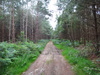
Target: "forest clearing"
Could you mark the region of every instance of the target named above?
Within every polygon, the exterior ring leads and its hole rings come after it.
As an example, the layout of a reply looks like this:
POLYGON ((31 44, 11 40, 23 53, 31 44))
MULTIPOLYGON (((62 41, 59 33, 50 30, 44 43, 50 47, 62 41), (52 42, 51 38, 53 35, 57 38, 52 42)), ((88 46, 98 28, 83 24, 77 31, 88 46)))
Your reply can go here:
POLYGON ((0 75, 100 75, 100 0, 0 0, 0 75))

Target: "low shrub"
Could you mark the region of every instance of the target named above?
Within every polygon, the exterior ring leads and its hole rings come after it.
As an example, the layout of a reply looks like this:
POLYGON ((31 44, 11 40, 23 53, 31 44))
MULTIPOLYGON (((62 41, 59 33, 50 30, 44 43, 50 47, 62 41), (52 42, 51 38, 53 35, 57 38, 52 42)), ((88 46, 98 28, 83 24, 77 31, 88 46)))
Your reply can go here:
POLYGON ((81 55, 79 50, 76 49, 67 45, 65 44, 67 43, 63 44, 65 43, 61 44, 63 43, 56 44, 55 42, 55 45, 58 49, 62 50, 62 54, 65 58, 65 59, 69 61, 69 62, 72 66, 74 71, 75 71, 76 75, 100 75, 100 66, 99 66, 92 61, 81 55))
POLYGON ((48 40, 44 41, 36 43, 36 44, 30 41, 31 42, 23 42, 19 41, 14 44, 14 43, 1 42, 0 45, 0 75, 19 75, 28 68, 31 63, 35 61, 41 52, 44 48, 46 44, 48 41, 46 41, 48 40))

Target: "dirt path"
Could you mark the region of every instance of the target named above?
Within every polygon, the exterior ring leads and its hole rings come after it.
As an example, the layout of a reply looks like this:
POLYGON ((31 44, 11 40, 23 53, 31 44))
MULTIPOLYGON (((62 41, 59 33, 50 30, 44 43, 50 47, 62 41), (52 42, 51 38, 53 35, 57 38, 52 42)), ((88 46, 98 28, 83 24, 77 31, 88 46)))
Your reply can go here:
POLYGON ((37 60, 36 59, 35 63, 33 63, 27 71, 22 74, 23 75, 74 75, 74 74, 71 69, 71 66, 65 61, 63 56, 61 55, 60 50, 59 50, 54 46, 52 42, 49 42, 46 46, 44 50, 37 60))

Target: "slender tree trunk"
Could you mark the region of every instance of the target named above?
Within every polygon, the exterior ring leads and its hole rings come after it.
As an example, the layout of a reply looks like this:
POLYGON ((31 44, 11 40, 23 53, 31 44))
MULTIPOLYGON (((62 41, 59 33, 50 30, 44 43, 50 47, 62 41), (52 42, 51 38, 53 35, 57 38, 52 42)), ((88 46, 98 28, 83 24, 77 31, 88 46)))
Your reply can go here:
POLYGON ((3 20, 2 29, 2 43, 4 40, 4 22, 3 20))
POLYGON ((86 26, 84 21, 84 17, 83 19, 83 28, 82 26, 83 32, 83 42, 85 46, 86 44, 86 26))
POLYGON ((94 21, 95 27, 95 32, 96 44, 96 54, 99 54, 99 38, 98 35, 99 37, 98 33, 98 29, 97 22, 96 11, 96 7, 95 9, 96 5, 95 2, 92 6, 93 10, 94 21))
POLYGON ((15 40, 15 25, 14 12, 14 6, 12 9, 12 41, 14 44, 15 40))
POLYGON ((31 36, 33 42, 33 34, 34 36, 33 31, 33 16, 32 19, 32 35, 31 36))
POLYGON ((73 47, 75 47, 74 40, 75 42, 74 30, 73 26, 72 28, 72 41, 73 47))
POLYGON ((79 24, 79 32, 78 32, 75 34, 79 33, 78 36, 79 43, 81 43, 81 26, 79 24))
POLYGON ((23 16, 22 20, 23 18, 22 23, 22 31, 25 32, 24 27, 25 29, 24 25, 24 21, 25 17, 24 19, 24 14, 23 12, 23 16))
POLYGON ((2 43, 4 40, 4 33, 5 35, 4 31, 5 27, 4 29, 4 17, 5 19, 4 12, 5 14, 4 10, 4 6, 5 2, 2 2, 3 8, 3 15, 2 13, 3 17, 2 26, 2 43))
MULTIPOLYGON (((34 32, 33 27, 34 29, 34 22, 33 24, 34 20, 34 16, 32 14, 32 32, 31 39, 33 42, 34 36, 34 32)), ((33 9, 31 9, 32 13, 34 13, 33 9)), ((35 4, 33 3, 35 2, 31 1, 32 4, 35 4)), ((32 5, 31 6, 32 8, 32 5)))
POLYGON ((11 40, 11 12, 10 10, 10 14, 9 23, 9 43, 11 40))
POLYGON ((25 34, 26 42, 27 40, 27 32, 28 20, 28 13, 26 16, 26 23, 25 34))
POLYGON ((38 34, 39 30, 38 28, 39 28, 38 16, 38 15, 37 13, 36 21, 35 32, 35 42, 37 42, 39 33, 38 34))
MULTIPOLYGON (((21 12, 19 12, 20 13, 20 16, 19 16, 20 19, 19 20, 20 20, 20 34, 24 30, 22 29, 22 25, 23 25, 23 14, 21 12)), ((22 9, 23 10, 23 9, 22 9)), ((20 11, 20 10, 19 11, 20 11)))
POLYGON ((90 29, 88 25, 88 42, 90 42, 90 29))
POLYGON ((27 40, 27 33, 28 21, 28 1, 26 7, 27 8, 26 17, 26 23, 25 34, 26 42, 27 40))
MULTIPOLYGON (((25 26, 24 23, 25 19, 24 14, 24 10, 22 8, 22 31, 25 32, 25 28, 24 30, 25 26)), ((23 1, 24 0, 22 0, 22 1, 23 1)))
POLYGON ((74 43, 74 29, 72 25, 74 23, 71 23, 71 40, 73 47, 75 46, 74 43))

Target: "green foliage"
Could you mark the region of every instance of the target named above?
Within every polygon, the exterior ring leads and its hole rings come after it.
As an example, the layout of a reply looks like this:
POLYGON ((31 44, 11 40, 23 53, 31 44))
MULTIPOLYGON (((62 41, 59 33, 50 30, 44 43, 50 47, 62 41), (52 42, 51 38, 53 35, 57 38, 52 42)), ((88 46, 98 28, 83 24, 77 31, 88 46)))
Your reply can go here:
POLYGON ((50 37, 54 36, 52 35, 53 31, 53 30, 49 23, 49 21, 47 21, 44 19, 42 19, 42 25, 41 29, 42 27, 42 32, 43 34, 48 36, 50 37))
POLYGON ((84 49, 79 50, 79 56, 86 57, 92 57, 90 56, 94 55, 95 51, 94 47, 89 46, 85 46, 85 47, 82 48, 84 49))
POLYGON ((70 40, 64 40, 66 39, 60 40, 54 40, 56 39, 52 40, 55 44, 59 44, 72 47, 74 43, 75 48, 76 47, 80 45, 78 41, 71 42, 70 40))
POLYGON ((24 42, 25 40, 25 35, 23 31, 22 30, 18 38, 18 41, 24 42))
MULTIPOLYGON (((100 31, 99 31, 100 29, 98 21, 100 20, 100 18, 98 18, 100 14, 98 13, 96 12, 98 12, 98 8, 100 8, 100 6, 98 6, 98 3, 100 3, 100 0, 58 0, 58 4, 59 10, 60 8, 63 12, 62 13, 58 18, 58 25, 57 23, 56 31, 57 31, 56 34, 57 34, 58 31, 59 32, 57 36, 62 39, 68 39, 72 41, 78 40, 82 42, 80 43, 84 43, 85 46, 87 40, 89 43, 91 40, 94 45, 95 47, 95 54, 98 55, 100 54, 99 51, 99 44, 100 40, 99 42, 100 38, 99 40, 100 36, 99 38, 100 31), (91 32, 92 27, 93 29, 91 32), (93 10, 95 11, 90 11, 93 10), (97 5, 97 9, 96 7, 97 5), (90 15, 91 14, 93 15, 90 15)), ((74 47, 74 42, 73 45, 74 47)))
POLYGON ((47 41, 44 40, 43 40, 39 41, 39 42, 35 44, 32 42, 22 42, 20 41, 15 44, 11 43, 4 42, 0 43, 0 75, 20 75, 23 71, 27 70, 31 63, 35 61, 41 52, 44 48, 47 42, 49 41, 45 40, 47 41))
MULTIPOLYGON (((78 54, 80 54, 79 50, 77 50, 67 45, 65 44, 67 43, 61 42, 61 41, 60 39, 61 44, 60 42, 59 44, 55 42, 56 47, 60 49, 61 51, 62 49, 62 54, 65 58, 65 59, 69 61, 69 62, 73 67, 74 72, 75 70, 76 75, 99 75, 100 73, 100 68, 95 65, 97 64, 93 64, 95 63, 91 61, 86 58, 83 57, 78 54)), ((66 42, 68 42, 67 40, 66 42)), ((57 41, 58 41, 58 40, 57 39, 57 41)))
POLYGON ((47 8, 46 8, 44 3, 46 3, 42 1, 38 1, 37 5, 35 10, 38 12, 39 12, 44 15, 48 15, 51 16, 51 15, 47 8))

